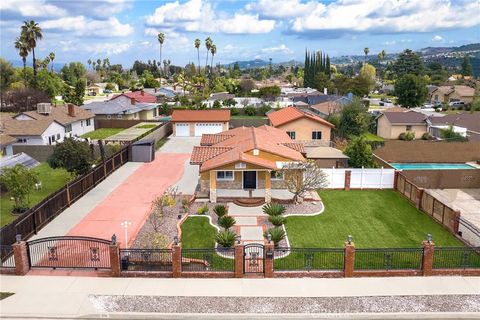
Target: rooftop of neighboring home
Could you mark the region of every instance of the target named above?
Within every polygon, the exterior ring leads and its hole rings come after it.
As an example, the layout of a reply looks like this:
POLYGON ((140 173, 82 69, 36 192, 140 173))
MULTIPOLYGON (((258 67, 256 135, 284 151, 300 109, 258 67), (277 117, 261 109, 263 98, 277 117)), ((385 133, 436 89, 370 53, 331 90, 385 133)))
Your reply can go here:
POLYGON ((313 146, 311 147, 305 147, 306 154, 307 158, 312 159, 348 159, 349 157, 344 154, 341 150, 335 148, 323 146, 313 146))
POLYGON ((323 124, 330 127, 334 127, 334 125, 320 117, 319 116, 305 110, 301 110, 295 107, 287 107, 280 110, 266 114, 274 128, 301 118, 306 118, 323 124))
POLYGON ((154 108, 158 105, 155 103, 138 103, 134 98, 130 98, 123 96, 115 99, 104 101, 92 102, 88 104, 82 106, 83 109, 91 112, 96 115, 100 115, 131 114, 139 112, 143 110, 149 110, 154 108))
POLYGON ((394 125, 410 125, 425 124, 425 120, 427 119, 427 116, 421 113, 413 111, 409 111, 405 112, 385 112, 381 115, 378 117, 386 117, 391 124, 394 125))
POLYGON ((14 116, 13 119, 20 120, 47 120, 51 122, 56 121, 64 126, 73 123, 77 121, 89 119, 94 117, 94 114, 85 109, 78 106, 71 104, 67 104, 69 105, 55 106, 57 107, 51 106, 49 112, 41 113, 37 108, 37 111, 31 111, 23 112, 19 114, 14 116), (25 119, 25 115, 26 116, 31 119, 25 119))
POLYGON ((157 99, 155 95, 148 93, 143 90, 139 90, 141 91, 136 91, 123 93, 118 95, 115 95, 111 100, 117 99, 119 97, 124 96, 126 97, 135 99, 136 102, 147 103, 156 103, 157 99))
POLYGON ((5 134, 12 136, 38 136, 42 135, 49 126, 54 122, 55 122, 61 125, 58 121, 46 118, 47 119, 31 120, 32 121, 17 120, 11 117, 7 116, 2 116, 1 121, 3 129, 5 134))
POLYGON ((171 121, 174 122, 230 122, 230 110, 226 109, 217 109, 195 110, 180 110, 178 109, 173 111, 171 121))
POLYGON ((2 132, 1 134, 0 132, 0 147, 2 147, 10 145, 16 142, 17 140, 17 139, 2 132))
POLYGON ((443 117, 435 117, 430 119, 433 125, 453 125, 465 128, 469 131, 474 131, 472 132, 480 133, 480 112, 476 112, 472 113, 468 112, 458 112, 460 113, 450 114, 443 117))
POLYGON ((440 86, 435 89, 430 93, 432 94, 436 94, 438 90, 440 94, 448 95, 454 92, 455 92, 460 96, 469 97, 473 97, 475 90, 475 89, 468 86, 462 85, 456 85, 452 86, 440 86))
POLYGON ((235 95, 227 92, 219 92, 215 93, 212 93, 208 99, 206 99, 212 101, 217 100, 226 100, 235 98, 235 95))
POLYGON ((325 102, 310 106, 313 110, 317 112, 324 115, 328 115, 336 113, 339 113, 342 109, 343 108, 342 104, 337 101, 329 101, 325 102))
POLYGON ((278 169, 278 163, 270 157, 264 157, 264 154, 272 154, 293 161, 305 161, 304 154, 303 144, 296 143, 282 130, 265 125, 257 128, 251 127, 240 127, 217 134, 203 134, 201 141, 201 146, 194 147, 191 158, 191 164, 195 164, 200 165, 200 171, 202 172, 226 165, 234 163, 239 161, 274 170, 278 169), (254 150, 258 150, 256 154, 254 150))

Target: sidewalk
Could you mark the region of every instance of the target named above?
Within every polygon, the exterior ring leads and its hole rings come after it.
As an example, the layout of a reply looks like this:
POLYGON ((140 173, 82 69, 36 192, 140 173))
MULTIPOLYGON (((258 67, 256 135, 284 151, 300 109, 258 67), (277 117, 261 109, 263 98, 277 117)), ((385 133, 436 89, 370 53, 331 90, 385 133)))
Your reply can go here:
MULTIPOLYGON (((285 297, 360 297, 377 297, 381 299, 391 296, 397 296, 399 300, 406 298, 401 296, 412 296, 420 299, 426 296, 436 296, 449 295, 453 297, 459 295, 467 295, 477 300, 480 293, 480 277, 421 277, 325 279, 300 278, 296 279, 183 279, 117 278, 41 276, 0 276, 0 291, 5 292, 14 292, 14 295, 0 302, 1 318, 31 316, 53 318, 81 317, 86 315, 107 316, 102 301, 118 296, 123 296, 133 303, 137 299, 173 299, 168 297, 247 297, 283 297, 278 299, 287 301, 292 298, 285 297)), ((148 311, 139 304, 134 312, 130 311, 123 316, 132 317, 148 311)), ((412 306, 409 312, 418 312, 414 318, 419 318, 423 311, 412 306)), ((480 313, 471 314, 470 318, 480 317, 480 313)), ((271 315, 276 310, 264 310, 271 315)), ((460 313, 454 317, 459 318, 460 313)), ((176 313, 171 315, 181 316, 176 313)))

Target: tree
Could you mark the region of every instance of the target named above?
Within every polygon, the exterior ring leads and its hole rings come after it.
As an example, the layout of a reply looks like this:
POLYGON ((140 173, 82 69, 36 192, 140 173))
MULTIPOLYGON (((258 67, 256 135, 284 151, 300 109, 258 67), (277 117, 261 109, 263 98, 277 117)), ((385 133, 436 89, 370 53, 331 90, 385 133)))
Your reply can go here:
POLYGON ((464 136, 459 133, 455 132, 452 125, 451 124, 448 128, 440 130, 440 137, 444 140, 448 141, 449 142, 464 142, 469 140, 464 136))
POLYGON ((368 88, 369 92, 374 89, 375 83, 376 70, 375 67, 373 65, 366 63, 361 67, 360 74, 364 79, 368 80, 368 88))
POLYGON ((26 88, 27 84, 26 73, 26 60, 28 56, 29 52, 29 49, 28 44, 23 36, 19 36, 16 40, 14 44, 16 49, 19 51, 19 55, 22 59, 23 64, 23 68, 24 78, 23 76, 24 81, 24 85, 26 88))
POLYGON ((341 112, 338 130, 340 135, 345 138, 352 136, 359 136, 367 132, 369 125, 371 116, 369 114, 367 109, 359 98, 354 98, 351 102, 344 106, 341 112))
POLYGON ((420 57, 410 49, 406 49, 405 51, 401 53, 393 64, 392 68, 397 79, 402 77, 407 74, 413 74, 419 76, 424 74, 424 66, 422 61, 420 57))
POLYGON ((194 45, 197 50, 198 69, 198 74, 200 74, 200 69, 201 71, 200 64, 199 49, 201 44, 201 40, 197 38, 198 39, 195 39, 194 45))
POLYGON ((43 35, 42 30, 36 21, 31 20, 29 21, 24 21, 24 25, 22 25, 21 30, 22 37, 24 38, 28 45, 30 51, 32 51, 33 62, 34 78, 34 85, 36 85, 37 75, 37 71, 35 55, 35 48, 37 44, 37 41, 42 39, 43 35))
POLYGON ((477 85, 473 99, 470 109, 471 112, 480 111, 480 86, 477 85))
POLYGON ((3 168, 0 177, 0 183, 5 186, 9 194, 13 197, 15 202, 14 211, 18 211, 23 212, 28 207, 28 203, 27 199, 30 192, 33 191, 35 184, 38 183, 38 177, 36 173, 28 169, 20 164, 18 164, 13 167, 3 168))
MULTIPOLYGON (((35 110, 37 104, 40 103, 50 102, 51 100, 49 96, 42 91, 32 88, 20 88, 14 89, 8 91, 5 96, 4 99, 9 111, 19 113, 19 112, 35 110)), ((32 78, 33 76, 33 69, 32 71, 32 78)))
POLYGON ((273 100, 281 94, 281 89, 277 86, 276 85, 274 86, 264 87, 260 88, 258 93, 259 97, 263 98, 268 101, 271 100, 273 100))
POLYGON ((394 87, 395 93, 398 98, 398 103, 405 107, 416 107, 422 105, 425 101, 428 94, 428 90, 425 83, 424 79, 413 74, 406 74, 396 81, 394 87))
POLYGON ((470 62, 470 59, 468 55, 465 55, 463 59, 461 73, 464 76, 472 76, 473 71, 472 66, 470 62))
POLYGON ((86 77, 87 71, 84 65, 80 62, 70 62, 67 66, 67 63, 61 70, 61 76, 64 81, 68 84, 72 86, 76 84, 79 79, 82 79, 86 77))
POLYGON ((364 49, 365 58, 364 63, 366 64, 368 53, 369 55, 369 49, 370 48, 366 47, 364 49))
POLYGON ((215 55, 217 51, 216 46, 215 44, 212 44, 210 51, 212 56, 211 59, 211 66, 213 69, 213 61, 214 55, 215 55))
POLYGON ((205 40, 205 46, 207 51, 206 55, 206 59, 205 70, 207 69, 208 63, 208 55, 210 51, 211 47, 213 43, 212 39, 209 37, 208 36, 205 40))
POLYGON ((76 175, 80 175, 86 173, 90 169, 92 164, 90 147, 87 142, 76 140, 72 138, 65 138, 63 142, 55 145, 53 154, 48 159, 49 166, 53 168, 53 169, 62 167, 66 169, 67 171, 76 175))
POLYGON ((367 168, 371 168, 375 166, 373 160, 372 149, 370 145, 368 144, 363 136, 357 136, 352 139, 348 144, 344 152, 349 158, 348 162, 350 167, 357 168, 365 167, 367 168))
POLYGON ((83 105, 84 98, 86 85, 84 79, 78 79, 75 85, 74 89, 71 88, 67 86, 66 85, 64 97, 64 101, 68 103, 72 103, 78 106, 83 105))
MULTIPOLYGON (((157 38, 158 41, 160 45, 160 60, 158 61, 162 61, 162 51, 163 45, 165 38, 165 37, 164 33, 158 33, 157 38)), ((160 72, 160 75, 162 75, 162 72, 160 72)))
POLYGON ((55 54, 54 52, 50 52, 49 56, 48 56, 52 64, 51 67, 51 72, 55 71, 54 70, 54 66, 53 63, 55 58, 55 54))
MULTIPOLYGON (((45 69, 38 71, 37 78, 37 88, 45 93, 52 99, 56 96, 61 95, 64 91, 64 84, 60 77, 56 73, 50 72, 45 69)), ((84 91, 82 94, 82 99, 83 97, 84 91)))
POLYGON ((242 79, 239 85, 241 90, 243 94, 250 94, 251 90, 252 90, 255 88, 255 84, 253 80, 249 79, 242 79))
POLYGON ((10 62, 9 62, 2 58, 0 58, 0 106, 4 107, 3 106, 3 97, 4 93, 10 86, 14 79, 14 69, 10 62))
POLYGON ((307 192, 311 190, 315 190, 326 187, 328 183, 326 174, 316 164, 313 160, 306 160, 308 161, 297 163, 288 163, 284 165, 281 171, 284 177, 285 187, 294 195, 293 200, 295 204, 301 203, 307 192))

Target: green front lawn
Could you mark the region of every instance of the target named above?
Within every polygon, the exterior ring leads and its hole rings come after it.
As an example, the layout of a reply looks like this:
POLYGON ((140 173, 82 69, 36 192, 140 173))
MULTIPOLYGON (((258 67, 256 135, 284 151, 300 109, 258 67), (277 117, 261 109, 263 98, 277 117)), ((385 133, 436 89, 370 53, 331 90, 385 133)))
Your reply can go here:
MULTIPOLYGON (((42 184, 42 188, 38 190, 34 190, 29 197, 29 205, 30 207, 36 204, 58 189, 65 185, 70 178, 70 174, 63 169, 53 169, 46 163, 42 163, 31 170, 38 173, 38 177, 42 184)), ((14 205, 14 201, 10 199, 8 192, 1 196, 0 201, 0 226, 3 226, 14 220, 17 216, 11 214, 14 205)))
POLYGON ((357 248, 384 248, 407 247, 420 247, 427 234, 431 233, 436 246, 464 246, 461 242, 457 240, 446 230, 425 214, 419 211, 397 192, 392 190, 353 190, 349 191, 337 190, 323 190, 319 192, 326 209, 322 214, 312 217, 287 217, 286 228, 291 247, 308 248, 342 248, 347 235, 352 235, 357 248))
POLYGON ((105 139, 120 132, 126 130, 123 128, 102 128, 90 132, 85 134, 80 137, 84 138, 88 138, 97 140, 101 139, 105 139))
POLYGON ((206 217, 188 217, 183 223, 181 227, 182 231, 181 244, 182 242, 182 248, 188 249, 195 248, 213 248, 215 245, 215 237, 217 230, 209 223, 209 219, 206 217))
POLYGON ((384 142, 385 140, 385 139, 372 133, 367 132, 362 135, 367 141, 384 142))

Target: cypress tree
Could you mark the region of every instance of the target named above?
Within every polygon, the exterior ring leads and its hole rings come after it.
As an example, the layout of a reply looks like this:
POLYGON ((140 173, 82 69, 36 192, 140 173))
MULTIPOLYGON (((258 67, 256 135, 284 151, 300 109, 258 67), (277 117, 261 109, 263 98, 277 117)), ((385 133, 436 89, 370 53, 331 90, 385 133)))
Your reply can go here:
POLYGON ((326 60, 326 71, 329 77, 331 76, 330 64, 330 60, 329 55, 327 55, 326 60))

